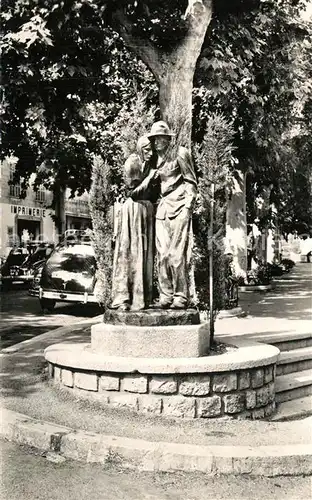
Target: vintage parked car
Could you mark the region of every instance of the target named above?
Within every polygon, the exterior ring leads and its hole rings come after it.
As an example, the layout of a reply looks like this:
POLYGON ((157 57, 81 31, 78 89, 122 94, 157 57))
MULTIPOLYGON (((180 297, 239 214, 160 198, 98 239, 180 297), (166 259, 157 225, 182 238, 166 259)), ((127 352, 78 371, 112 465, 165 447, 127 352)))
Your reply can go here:
POLYGON ((29 252, 26 247, 16 247, 11 249, 4 263, 1 268, 1 284, 3 288, 8 287, 14 283, 21 283, 21 280, 19 279, 20 269, 23 264, 29 255, 29 252))
POLYGON ((54 245, 46 242, 31 242, 29 245, 22 247, 12 249, 9 254, 1 270, 2 286, 7 286, 14 284, 28 284, 32 282, 36 268, 38 262, 44 263, 53 250, 54 245))
POLYGON ((51 254, 54 248, 54 244, 50 243, 40 243, 26 259, 20 268, 19 273, 19 278, 22 282, 27 283, 31 283, 33 279, 38 266, 44 263, 51 254))
POLYGON ((42 309, 53 310, 57 301, 68 302, 97 303, 94 291, 96 280, 96 262, 94 252, 90 238, 84 231, 76 231, 75 233, 65 234, 63 240, 54 250, 42 268, 38 268, 35 279, 40 279, 38 294, 42 309))

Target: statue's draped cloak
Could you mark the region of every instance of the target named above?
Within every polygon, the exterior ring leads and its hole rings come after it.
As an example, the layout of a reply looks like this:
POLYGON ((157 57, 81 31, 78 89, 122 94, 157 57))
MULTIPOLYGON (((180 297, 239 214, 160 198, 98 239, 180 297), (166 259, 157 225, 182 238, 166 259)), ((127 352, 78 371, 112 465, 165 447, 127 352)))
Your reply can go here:
POLYGON ((129 190, 129 196, 124 203, 115 204, 115 216, 116 224, 115 247, 113 267, 112 294, 112 307, 116 308, 124 304, 129 304, 133 310, 139 310, 148 307, 152 301, 154 245, 154 207, 149 198, 150 187, 139 187, 150 171, 149 165, 142 162, 138 155, 131 155, 125 163, 124 174, 125 183, 129 190))

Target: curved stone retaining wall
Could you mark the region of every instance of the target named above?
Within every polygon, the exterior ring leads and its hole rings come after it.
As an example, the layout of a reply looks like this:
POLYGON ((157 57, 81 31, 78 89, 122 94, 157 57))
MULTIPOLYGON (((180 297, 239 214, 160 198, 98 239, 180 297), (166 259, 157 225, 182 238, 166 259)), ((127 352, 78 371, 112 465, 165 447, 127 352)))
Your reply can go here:
POLYGON ((118 358, 105 357, 91 351, 88 345, 57 344, 46 349, 45 355, 49 365, 49 373, 57 385, 72 389, 81 396, 92 397, 103 404, 118 407, 126 407, 140 412, 169 417, 196 418, 222 418, 261 419, 269 416, 275 411, 275 366, 279 351, 275 347, 256 343, 250 344, 240 341, 241 345, 235 352, 222 355, 199 358, 154 360, 150 359, 118 358))
POLYGON ((271 415, 275 410, 274 365, 248 370, 209 374, 183 374, 161 375, 137 374, 119 374, 108 372, 101 373, 76 371, 50 364, 50 374, 56 383, 68 387, 80 390, 80 395, 91 391, 97 393, 101 402, 118 407, 127 407, 142 412, 173 417, 195 418, 197 417, 206 418, 228 416, 242 418, 260 419, 271 415))

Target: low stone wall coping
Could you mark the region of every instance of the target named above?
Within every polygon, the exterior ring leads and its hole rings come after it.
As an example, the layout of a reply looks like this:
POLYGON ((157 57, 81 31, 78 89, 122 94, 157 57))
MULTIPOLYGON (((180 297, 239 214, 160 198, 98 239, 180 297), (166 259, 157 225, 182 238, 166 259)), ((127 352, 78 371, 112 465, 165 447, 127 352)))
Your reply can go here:
POLYGON ((238 349, 224 354, 207 356, 196 358, 143 358, 106 356, 102 353, 91 351, 91 344, 76 344, 64 343, 52 345, 45 349, 44 354, 47 361, 55 365, 79 370, 97 372, 106 372, 154 374, 180 374, 225 372, 237 370, 256 368, 276 363, 280 352, 278 348, 240 337, 219 336, 215 339, 228 345, 237 347, 238 349))
POLYGON ((270 284, 249 285, 243 285, 238 287, 239 291, 242 292, 264 291, 268 291, 273 289, 274 288, 274 284, 272 283, 268 283, 270 284))

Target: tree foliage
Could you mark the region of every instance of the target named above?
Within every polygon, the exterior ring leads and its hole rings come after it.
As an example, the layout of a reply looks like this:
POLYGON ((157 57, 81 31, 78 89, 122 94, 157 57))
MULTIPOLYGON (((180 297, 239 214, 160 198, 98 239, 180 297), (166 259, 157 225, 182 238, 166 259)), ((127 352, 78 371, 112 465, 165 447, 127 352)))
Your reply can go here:
MULTIPOLYGON (((1 111, 2 122, 3 156, 13 154, 18 157, 16 176, 23 176, 26 185, 32 171, 37 173, 37 184, 43 184, 48 188, 65 185, 79 192, 90 187, 93 154, 114 154, 114 145, 110 149, 107 131, 138 91, 145 89, 147 106, 157 103, 157 89, 154 77, 136 57, 126 49, 119 33, 122 19, 124 28, 128 26, 141 47, 153 47, 164 61, 167 53, 175 49, 186 36, 189 22, 185 16, 188 1, 175 0, 169 4, 164 0, 127 1, 107 0, 62 1, 40 0, 4 0, 1 13, 4 35, 2 42, 3 96, 1 111)), ((298 110, 298 102, 311 100, 311 29, 300 20, 299 13, 307 2, 287 0, 219 0, 214 2, 214 12, 195 74, 193 97, 193 139, 199 144, 204 136, 208 116, 217 111, 233 120, 235 152, 239 167, 249 171, 249 214, 253 213, 253 195, 267 183, 274 183, 272 199, 281 210, 287 196, 289 208, 293 201, 292 193, 301 185, 307 191, 309 174, 302 176, 302 163, 308 165, 311 146, 303 116, 298 110), (289 148, 286 140, 293 126, 299 126, 300 132, 289 148)), ((289 211, 288 218, 294 217, 289 211)))
MULTIPOLYGON (((42 178, 49 182, 49 172, 75 189, 90 184, 91 153, 96 153, 101 142, 100 129, 115 119, 123 103, 133 96, 137 89, 153 87, 150 94, 154 103, 156 91, 151 75, 125 47, 119 35, 113 29, 117 27, 116 12, 122 12, 132 24, 136 37, 162 50, 169 50, 185 36, 187 25, 184 15, 188 2, 175 0, 169 4, 165 0, 125 1, 92 0, 60 2, 24 0, 4 0, 1 15, 5 34, 2 43, 3 82, 5 91, 2 113, 3 123, 3 153, 14 152, 19 159, 18 171, 23 172, 26 178, 30 170, 34 171, 44 163, 46 168, 38 168, 42 178), (76 168, 80 170, 82 177, 77 181, 76 168)), ((307 31, 297 16, 305 1, 235 0, 230 3, 223 0, 214 2, 214 16, 210 25, 195 77, 194 104, 194 140, 200 140, 205 130, 205 122, 210 113, 217 110, 234 120, 236 132, 235 143, 242 166, 252 168, 257 176, 267 177, 266 169, 272 169, 279 162, 273 146, 293 118, 292 105, 295 101, 296 83, 305 78, 305 72, 297 67, 303 64, 295 55, 307 41, 307 31)))
MULTIPOLYGON (((69 1, 33 0, 4 0, 1 13, 4 35, 2 42, 2 54, 4 99, 1 112, 2 118, 3 142, 2 156, 13 154, 18 158, 16 177, 22 176, 26 185, 32 171, 38 173, 37 184, 43 183, 47 188, 57 185, 65 185, 79 192, 90 187, 92 154, 100 152, 101 133, 116 117, 123 103, 128 101, 139 89, 146 88, 150 98, 155 103, 156 89, 151 74, 124 46, 121 38, 116 31, 124 21, 123 28, 131 27, 132 36, 137 37, 138 45, 151 47, 161 52, 160 62, 164 61, 165 54, 181 42, 186 35, 189 23, 185 16, 188 1, 175 0, 169 4, 163 0, 130 1, 100 0, 69 1)), ((244 0, 245 6, 255 2, 244 0)), ((242 2, 235 0, 237 6, 242 2)))
POLYGON ((224 269, 224 247, 223 242, 225 235, 226 213, 226 201, 233 174, 234 158, 234 136, 235 132, 232 124, 221 113, 215 113, 208 118, 205 132, 201 144, 194 147, 194 157, 198 170, 198 196, 194 216, 195 249, 194 247, 195 278, 201 307, 207 308, 209 301, 209 254, 213 251, 214 297, 214 309, 219 310, 223 308, 225 296, 224 269), (212 235, 210 230, 211 214, 211 203, 213 207, 213 226, 212 235))
POLYGON ((126 50, 120 37, 106 25, 101 9, 93 2, 52 2, 42 0, 38 2, 23 0, 17 2, 9 0, 3 2, 1 15, 5 33, 2 43, 3 93, 3 104, 1 112, 3 137, 2 156, 13 154, 18 158, 16 177, 22 176, 27 182, 32 171, 37 173, 37 184, 44 184, 48 189, 59 184, 80 192, 90 188, 91 170, 93 154, 102 152, 103 135, 108 125, 113 122, 124 104, 130 101, 139 89, 146 88, 148 95, 153 93, 153 82, 146 68, 126 50))
POLYGON ((112 243, 113 221, 113 212, 112 208, 114 203, 113 178, 112 171, 109 164, 103 160, 100 156, 95 156, 93 160, 92 171, 92 179, 90 195, 90 206, 93 223, 92 242, 95 253, 97 263, 95 295, 98 301, 104 308, 109 304, 112 284, 113 248, 112 243))
POLYGON ((309 150, 308 135, 304 133, 302 126, 302 117, 299 112, 301 103, 311 96, 311 28, 308 23, 302 21, 299 15, 301 10, 306 2, 292 2, 288 0, 274 2, 263 0, 258 7, 247 12, 225 15, 221 18, 215 18, 211 25, 195 77, 194 100, 195 109, 194 138, 201 142, 203 131, 203 125, 211 112, 220 110, 234 120, 236 155, 240 169, 248 171, 248 205, 251 222, 255 214, 254 200, 264 187, 273 183, 272 199, 282 216, 285 197, 294 190, 293 181, 301 164, 299 149, 290 148, 288 139, 293 133, 293 129, 299 129, 299 137, 309 150), (285 183, 289 189, 285 190, 285 183))
MULTIPOLYGON (((312 112, 312 96, 303 103, 301 114, 301 118, 300 127, 296 134, 288 139, 288 147, 294 160, 294 167, 290 172, 289 176, 280 180, 284 195, 281 201, 281 210, 279 216, 279 224, 284 234, 291 232, 296 231, 300 234, 312 234, 312 124, 311 120, 312 112)), ((312 79, 312 64, 311 66, 310 79, 312 79)))
POLYGON ((116 10, 130 24, 133 31, 133 36, 139 39, 146 40, 147 43, 151 43, 155 49, 159 49, 168 52, 179 44, 186 34, 187 30, 187 22, 184 17, 188 4, 188 0, 172 0, 169 5, 166 0, 126 1, 117 1, 107 2, 105 12, 107 21, 114 25, 116 21, 116 10))

